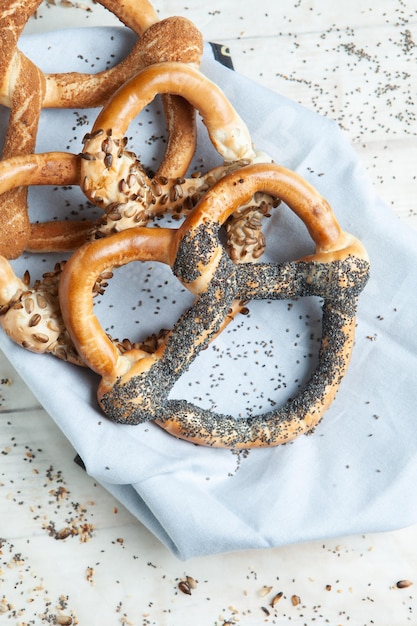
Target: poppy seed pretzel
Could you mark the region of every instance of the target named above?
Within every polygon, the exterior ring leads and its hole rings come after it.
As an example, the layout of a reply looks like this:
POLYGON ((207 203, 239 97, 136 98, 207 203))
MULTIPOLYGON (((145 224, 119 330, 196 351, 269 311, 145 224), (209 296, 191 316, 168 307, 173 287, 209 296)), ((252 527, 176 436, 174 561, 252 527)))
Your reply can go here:
POLYGON ((101 376, 97 394, 99 404, 110 419, 119 423, 138 424, 151 419, 172 435, 197 444, 216 447, 239 448, 275 446, 311 431, 318 423, 334 398, 349 364, 353 343, 358 296, 368 280, 369 264, 366 252, 359 240, 341 229, 327 201, 297 174, 275 164, 252 164, 225 176, 210 189, 178 229, 131 229, 85 245, 72 256, 62 272, 59 295, 64 322, 77 350, 89 367, 101 376), (203 409, 185 401, 167 399, 176 381, 219 331, 233 302, 239 299, 283 299, 308 295, 323 297, 323 328, 319 364, 303 390, 279 409, 256 417, 238 419, 203 409), (152 355, 133 350, 118 354, 94 314, 91 293, 92 286, 100 272, 134 261, 152 260, 168 264, 182 284, 196 295, 195 303, 182 315, 152 355), (219 226, 257 191, 280 198, 303 220, 316 246, 315 253, 299 260, 281 264, 249 263, 235 264, 226 253, 218 238, 219 226))
MULTIPOLYGON (((22 347, 37 353, 48 353, 70 362, 83 366, 83 361, 77 354, 64 326, 57 297, 59 281, 63 264, 58 262, 54 269, 45 273, 42 280, 38 280, 30 287, 28 274, 22 279, 16 277, 11 266, 5 258, 0 256, 0 324, 10 339, 22 347)), ((17 186, 42 185, 74 185, 79 183, 80 175, 80 159, 77 155, 56 152, 15 157, 0 162, 0 193, 13 189, 17 186)), ((91 222, 49 222, 48 225, 47 238, 53 251, 70 252, 83 244, 91 230, 91 222), (62 227, 68 223, 70 227, 66 232, 62 227)), ((111 339, 117 350, 121 352, 134 348, 151 352, 158 349, 161 332, 141 342, 132 342, 128 339, 111 339)), ((103 293, 111 274, 105 270, 95 281, 92 289, 94 294, 103 293)), ((244 308, 245 302, 235 301, 231 307, 224 324, 219 332, 244 308)), ((207 183, 199 187, 199 198, 203 195, 207 187, 215 183, 206 176, 207 183)), ((33 251, 45 251, 46 245, 43 238, 39 243, 39 248, 33 251)), ((247 254, 254 254, 253 245, 249 240, 246 250, 247 254)), ((229 166, 231 172, 234 167, 242 167, 240 163, 229 166)), ((219 172, 218 176, 226 175, 223 166, 219 172)), ((36 240, 32 237, 32 246, 36 246, 36 240)), ((163 211, 165 207, 160 207, 159 212, 163 211)), ((259 211, 264 210, 261 204, 259 211)))
MULTIPOLYGON (((8 337, 19 346, 36 354, 48 354, 79 366, 85 367, 85 363, 76 350, 63 322, 58 295, 59 283, 66 261, 57 262, 53 269, 44 273, 42 278, 30 285, 30 275, 27 270, 22 279, 16 275, 10 262, 4 257, 0 256, 0 324, 8 337)), ((140 351, 145 354, 153 354, 160 346, 168 331, 162 329, 143 340, 134 342, 126 338, 122 340, 108 336, 116 352, 120 354, 132 351, 140 351)), ((109 281, 113 276, 113 272, 105 269, 96 278, 92 287, 92 297, 104 293, 109 281)), ((231 307, 218 333, 222 331, 242 308, 244 303, 236 301, 231 307)), ((139 235, 135 240, 139 244, 139 235)), ((148 239, 144 236, 143 243, 148 239)))
MULTIPOLYGON (((111 11, 140 37, 127 57, 110 69, 94 74, 86 74, 75 72, 45 74, 17 48, 18 40, 25 24, 40 4, 42 0, 4 0, 0 12, 0 103, 10 108, 11 112, 2 158, 34 153, 41 109, 46 107, 77 108, 95 107, 104 104, 113 92, 126 80, 144 66, 164 60, 181 61, 199 65, 203 47, 202 36, 193 23, 179 16, 160 21, 149 0, 131 0, 121 3, 115 0, 99 0, 101 4, 111 11)), ((47 238, 49 226, 30 224, 27 207, 27 189, 22 187, 14 189, 3 196, 0 208, 0 253, 9 258, 17 258, 27 247, 31 236, 35 237, 37 249, 47 238)), ((196 141, 195 124, 195 113, 190 105, 180 98, 165 96, 164 101, 168 131, 168 141, 161 171, 172 176, 180 176, 185 172, 194 153, 196 141)), ((67 223, 65 227, 66 233, 71 228, 67 223)), ((55 223, 55 233, 59 229, 55 223)))

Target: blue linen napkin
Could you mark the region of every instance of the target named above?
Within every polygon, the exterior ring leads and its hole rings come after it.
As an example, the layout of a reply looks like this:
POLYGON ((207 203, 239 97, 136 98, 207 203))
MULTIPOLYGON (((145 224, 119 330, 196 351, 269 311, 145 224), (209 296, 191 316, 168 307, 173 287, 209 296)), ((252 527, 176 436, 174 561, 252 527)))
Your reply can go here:
MULTIPOLYGON (((96 375, 48 356, 41 357, 21 350, 0 332, 0 347, 82 458, 88 472, 131 511, 157 537, 180 559, 223 552, 268 547, 351 534, 397 529, 417 522, 417 439, 415 435, 417 354, 415 315, 417 300, 417 234, 401 222, 377 195, 352 147, 336 123, 257 85, 218 63, 207 45, 201 70, 222 88, 250 129, 256 147, 270 154, 275 161, 297 171, 328 199, 343 229, 362 240, 371 258, 371 278, 359 302, 355 347, 350 368, 331 407, 313 434, 276 448, 238 452, 200 447, 175 439, 152 423, 136 426, 115 425, 106 419, 96 405, 95 392, 98 380, 96 375)), ((308 377, 316 361, 320 324, 320 302, 308 297, 292 302, 250 302, 250 314, 239 318, 201 355, 175 386, 172 396, 238 415, 269 410, 274 403, 284 402, 308 377)), ((162 327, 169 327, 191 300, 165 266, 135 263, 117 271, 97 309, 102 324, 118 337, 144 337, 162 327)), ((86 28, 24 37, 20 48, 46 71, 96 71, 124 55, 134 41, 129 32, 119 28, 86 28)), ((56 150, 81 151, 81 138, 89 129, 98 111, 49 111, 43 111, 37 151, 56 150)), ((264 260, 280 261, 309 253, 314 249, 304 226, 282 205, 266 223, 267 253, 264 260)), ((31 220, 67 215, 69 219, 92 215, 79 189, 30 189, 31 220)), ((132 146, 146 165, 155 165, 163 152, 163 118, 158 100, 129 127, 132 146)), ((19 275, 29 266, 34 279, 52 266, 58 257, 25 255, 13 263, 19 275)), ((220 161, 199 122, 199 143, 194 165, 206 169, 220 161)), ((0 130, 3 136, 7 121, 7 110, 0 110, 0 130)))

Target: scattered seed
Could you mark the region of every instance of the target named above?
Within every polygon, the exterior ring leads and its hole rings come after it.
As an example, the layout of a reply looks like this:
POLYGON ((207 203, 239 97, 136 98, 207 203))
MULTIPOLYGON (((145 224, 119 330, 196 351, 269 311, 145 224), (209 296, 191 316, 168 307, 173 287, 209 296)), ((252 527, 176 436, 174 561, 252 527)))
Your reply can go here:
POLYGON ((68 616, 60 615, 55 617, 55 622, 57 625, 64 626, 71 626, 71 625, 73 622, 72 617, 68 616))
POLYGON ((72 535, 72 532, 70 528, 68 527, 62 529, 55 534, 55 538, 58 540, 63 540, 72 535))
POLYGON ((279 592, 273 597, 270 603, 270 605, 273 609, 275 607, 282 597, 283 596, 283 592, 279 592))
POLYGON ((265 597, 267 595, 272 591, 272 588, 273 587, 264 585, 259 592, 259 594, 261 597, 265 597))
POLYGON ((185 580, 181 580, 178 585, 179 590, 183 592, 183 593, 187 595, 191 595, 191 589, 189 583, 185 580))
POLYGON ((399 580, 396 584, 397 588, 406 588, 414 584, 413 583, 413 582, 409 580, 405 579, 401 579, 403 580, 399 580))
POLYGON ((187 575, 186 577, 186 581, 191 589, 196 589, 197 587, 197 581, 192 577, 187 575))

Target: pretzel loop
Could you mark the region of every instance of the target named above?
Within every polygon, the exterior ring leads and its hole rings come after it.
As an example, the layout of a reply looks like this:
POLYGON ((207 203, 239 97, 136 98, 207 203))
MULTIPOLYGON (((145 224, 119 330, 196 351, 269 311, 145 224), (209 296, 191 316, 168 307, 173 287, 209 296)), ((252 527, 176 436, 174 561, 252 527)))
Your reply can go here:
MULTIPOLYGON (((35 147, 41 110, 46 107, 63 108, 73 107, 89 108, 103 105, 118 88, 141 68, 164 60, 179 61, 199 66, 203 47, 201 34, 191 21, 181 17, 171 17, 160 21, 149 0, 97 0, 139 36, 132 49, 124 59, 112 67, 96 74, 73 72, 45 74, 17 48, 18 40, 25 24, 40 4, 42 0, 27 0, 23 3, 15 0, 3 0, 0 15, 0 103, 10 108, 10 118, 2 158, 33 154, 35 147)), ((5 192, 0 207, 0 254, 8 258, 17 258, 24 250, 39 251, 58 251, 69 248, 81 238, 80 227, 73 222, 29 223, 26 186, 5 192)), ((163 100, 167 123, 168 138, 164 157, 159 171, 167 176, 183 176, 194 154, 196 142, 195 113, 192 107, 181 98, 166 95, 163 100)))
POLYGON ((150 419, 175 436, 203 445, 234 448, 278 445, 312 429, 319 421, 333 399, 348 366, 353 342, 357 300, 368 279, 369 265, 366 252, 358 240, 341 230, 328 203, 302 178, 279 165, 249 165, 221 179, 204 197, 178 230, 162 229, 132 229, 85 246, 72 257, 63 271, 60 292, 61 305, 65 323, 77 349, 91 367, 102 376, 98 392, 99 403, 107 415, 116 422, 137 424, 150 419), (253 418, 239 419, 205 410, 185 401, 167 399, 175 382, 219 330, 235 299, 277 299, 314 295, 324 298, 320 356, 319 363, 310 380, 299 394, 279 409, 253 418), (180 318, 152 356, 132 353, 116 358, 107 352, 110 342, 95 319, 88 294, 95 275, 104 268, 103 263, 123 265, 133 260, 158 260, 170 265, 178 279, 196 295, 196 301, 180 318), (220 244, 218 233, 221 223, 255 189, 281 198, 302 218, 316 245, 316 253, 302 259, 281 264, 252 263, 234 264, 220 244), (90 267, 88 281, 79 273, 82 266, 90 267), (104 262, 96 263, 99 256, 104 262))
POLYGON ((126 142, 125 134, 132 120, 158 95, 178 95, 184 98, 199 111, 207 128, 213 144, 221 156, 227 161, 235 161, 256 156, 248 129, 243 121, 218 86, 208 79, 196 68, 184 63, 162 62, 145 68, 123 85, 113 96, 99 114, 90 133, 86 135, 82 154, 81 173, 84 192, 91 201, 99 206, 114 202, 118 190, 125 188, 127 196, 124 201, 130 198, 140 199, 143 193, 143 176, 138 172, 137 161, 132 158, 132 153, 125 150, 126 142))

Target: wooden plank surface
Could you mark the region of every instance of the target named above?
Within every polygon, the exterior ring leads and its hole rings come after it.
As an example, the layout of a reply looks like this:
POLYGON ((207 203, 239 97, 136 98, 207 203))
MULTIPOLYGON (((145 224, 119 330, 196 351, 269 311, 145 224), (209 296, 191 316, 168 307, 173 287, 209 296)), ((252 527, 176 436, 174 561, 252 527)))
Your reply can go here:
MULTIPOLYGON (((16 624, 66 623, 53 616, 70 617, 73 624, 186 626, 197 623, 202 626, 277 624, 356 626, 403 626, 417 623, 417 600, 414 586, 396 587, 401 578, 417 583, 417 527, 380 534, 336 538, 264 551, 244 552, 179 562, 111 496, 74 463, 74 451, 2 354, 0 358, 0 622, 16 624), (190 595, 182 594, 177 585, 187 574, 199 582, 190 595), (282 591, 282 598, 272 607, 274 597, 282 591), (75 531, 64 539, 66 528, 75 531)), ((417 228, 417 106, 417 8, 415 0, 351 0, 348 4, 325 0, 189 1, 155 0, 160 16, 183 15, 197 23, 207 41, 221 42, 230 49, 236 71, 338 122, 365 164, 379 194, 398 216, 417 228)), ((64 27, 118 23, 110 13, 90 0, 63 2, 44 2, 24 32, 44 32, 64 27)))

